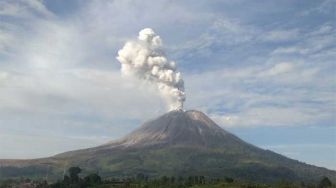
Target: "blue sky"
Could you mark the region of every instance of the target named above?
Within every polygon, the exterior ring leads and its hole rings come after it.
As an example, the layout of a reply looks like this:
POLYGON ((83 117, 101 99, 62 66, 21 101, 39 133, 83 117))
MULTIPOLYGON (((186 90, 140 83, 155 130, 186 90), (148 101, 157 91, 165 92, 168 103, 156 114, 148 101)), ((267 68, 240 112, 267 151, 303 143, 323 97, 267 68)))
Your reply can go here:
POLYGON ((115 58, 119 50, 127 40, 135 39, 141 29, 151 27, 161 36, 168 58, 175 61, 185 81, 187 99, 185 103, 185 109, 196 109, 205 112, 220 125, 245 140, 265 149, 269 149, 310 164, 336 169, 336 99, 335 95, 336 85, 335 71, 336 47, 336 35, 335 16, 336 4, 335 0, 315 1, 302 0, 274 1, 253 1, 247 0, 227 1, 223 0, 203 1, 172 1, 168 0, 150 1, 120 1, 16 0, 0 0, 0 158, 31 158, 48 156, 69 150, 95 146, 120 137, 136 128, 143 122, 165 112, 165 107, 156 90, 140 82, 131 82, 121 77, 119 64, 115 58))

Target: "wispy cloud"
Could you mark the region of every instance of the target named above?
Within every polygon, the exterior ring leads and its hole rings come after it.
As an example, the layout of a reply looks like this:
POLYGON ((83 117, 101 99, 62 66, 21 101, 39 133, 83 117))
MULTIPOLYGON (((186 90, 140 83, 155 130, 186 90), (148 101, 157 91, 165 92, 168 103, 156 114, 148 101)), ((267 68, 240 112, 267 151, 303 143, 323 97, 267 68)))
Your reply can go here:
POLYGON ((322 66, 312 66, 309 61, 305 62, 302 60, 297 62, 280 62, 270 64, 269 60, 266 63, 247 67, 243 67, 212 71, 204 73, 192 75, 186 79, 193 94, 188 104, 204 110, 211 114, 216 121, 223 126, 298 126, 319 124, 332 125, 335 120, 333 114, 336 102, 333 96, 335 91, 331 88, 335 83, 332 79, 333 75, 324 75, 324 69, 330 65, 322 66), (212 91, 210 92, 201 92, 199 91, 212 91))
POLYGON ((262 40, 273 42, 280 42, 285 41, 296 40, 300 37, 299 36, 300 33, 298 29, 292 29, 288 30, 273 30, 266 33, 265 34, 262 38, 262 40))
POLYGON ((336 38, 335 30, 336 28, 332 26, 328 23, 321 26, 316 30, 307 33, 303 33, 302 40, 299 41, 295 44, 289 45, 286 47, 280 47, 275 49, 272 53, 273 54, 293 54, 311 56, 318 54, 320 55, 328 53, 329 51, 333 51, 335 50, 335 46, 334 46, 336 38))
MULTIPOLYGON (((185 77, 187 99, 185 107, 205 111, 221 125, 228 127, 241 127, 274 126, 280 127, 313 125, 318 126, 334 126, 335 96, 334 62, 336 58, 335 47, 335 25, 327 18, 330 13, 325 1, 321 3, 308 3, 301 7, 292 6, 290 2, 254 4, 248 1, 230 2, 220 1, 157 1, 88 1, 67 14, 50 10, 47 1, 21 0, 17 1, 0 1, 0 132, 7 137, 7 142, 33 132, 40 137, 47 135, 56 139, 45 139, 45 143, 59 143, 64 150, 69 149, 64 142, 57 142, 58 138, 67 139, 74 135, 73 141, 82 147, 79 137, 86 138, 93 134, 103 136, 96 142, 101 142, 108 136, 116 138, 135 128, 141 122, 164 112, 163 104, 155 88, 145 89, 141 83, 131 84, 120 77, 118 64, 115 59, 116 53, 125 41, 136 36, 138 31, 145 27, 151 27, 163 37, 169 59, 176 60, 185 77), (307 14, 301 13, 309 9, 307 14)), ((21 143, 25 143, 29 138, 21 139, 21 143)), ((90 139, 82 142, 87 144, 90 139)))
POLYGON ((52 17, 53 15, 45 6, 42 2, 43 1, 33 0, 19 0, 14 2, 9 0, 5 0, 0 2, 0 16, 8 16, 16 18, 32 19, 32 18, 36 19, 39 16, 45 16, 52 17))

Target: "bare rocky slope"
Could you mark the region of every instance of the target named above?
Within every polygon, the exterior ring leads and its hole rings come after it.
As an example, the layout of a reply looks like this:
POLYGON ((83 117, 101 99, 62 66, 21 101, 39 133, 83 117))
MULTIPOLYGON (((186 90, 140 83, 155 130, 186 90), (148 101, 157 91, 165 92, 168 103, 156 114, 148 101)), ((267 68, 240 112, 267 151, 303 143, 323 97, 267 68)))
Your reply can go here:
POLYGON ((336 177, 336 172, 325 168, 318 167, 287 158, 268 150, 264 150, 247 143, 220 127, 202 112, 192 110, 190 111, 171 111, 153 120, 144 123, 141 127, 120 139, 97 147, 63 153, 52 157, 32 160, 0 160, 0 178, 27 176, 32 177, 43 177, 47 174, 52 179, 62 178, 65 169, 71 166, 79 166, 85 169, 84 173, 98 172, 105 177, 121 177, 132 176, 141 173, 151 176, 179 176, 200 175, 214 177, 231 177, 240 179, 267 182, 284 180, 297 181, 314 181, 326 176, 335 181, 336 177))

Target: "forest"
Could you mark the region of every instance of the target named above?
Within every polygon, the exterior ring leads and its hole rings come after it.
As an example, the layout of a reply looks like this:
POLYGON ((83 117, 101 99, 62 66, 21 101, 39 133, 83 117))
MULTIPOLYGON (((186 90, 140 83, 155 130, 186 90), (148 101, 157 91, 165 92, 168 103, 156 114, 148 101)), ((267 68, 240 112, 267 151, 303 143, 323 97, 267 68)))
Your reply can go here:
POLYGON ((218 178, 214 178, 202 176, 192 176, 184 177, 180 176, 178 177, 170 176, 172 177, 164 176, 155 178, 146 176, 145 174, 140 173, 133 177, 121 178, 108 178, 104 179, 100 177, 98 173, 93 173, 85 176, 81 176, 82 169, 79 167, 70 167, 67 171, 62 179, 55 182, 49 182, 45 180, 37 179, 32 180, 32 179, 22 177, 18 179, 9 179, 0 181, 0 188, 115 188, 188 188, 274 188, 272 187, 281 188, 321 188, 336 187, 329 179, 328 177, 322 177, 320 181, 315 183, 311 182, 308 183, 304 182, 295 182, 281 181, 270 183, 263 183, 249 182, 241 180, 236 180, 230 177, 218 178))

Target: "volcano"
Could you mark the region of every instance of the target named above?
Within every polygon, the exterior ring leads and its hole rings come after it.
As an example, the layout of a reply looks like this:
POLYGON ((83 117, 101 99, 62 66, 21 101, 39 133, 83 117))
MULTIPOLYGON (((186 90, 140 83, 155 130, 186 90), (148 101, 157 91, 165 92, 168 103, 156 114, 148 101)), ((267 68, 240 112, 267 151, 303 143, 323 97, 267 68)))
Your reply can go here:
POLYGON ((172 111, 156 119, 145 123, 141 127, 125 137, 122 141, 117 143, 127 147, 155 147, 178 146, 201 147, 213 147, 228 144, 232 142, 237 142, 240 140, 220 127, 203 113, 198 111, 190 111, 184 112, 179 110, 177 111, 172 111))
POLYGON ((97 147, 67 152, 46 158, 30 160, 0 160, 0 177, 4 178, 25 176, 32 177, 42 177, 47 173, 53 179, 62 178, 64 170, 71 166, 78 166, 85 169, 84 173, 97 172, 104 177, 129 177, 141 173, 150 177, 169 176, 189 176, 196 175, 217 178, 228 177, 263 182, 270 182, 282 180, 297 181, 309 181, 318 180, 325 175, 335 182, 336 178, 336 172, 328 169, 307 164, 291 159, 268 150, 262 149, 245 142, 236 136, 224 130, 202 112, 193 110, 187 111, 178 110, 169 112, 145 123, 137 129, 119 140, 113 141, 97 147))

